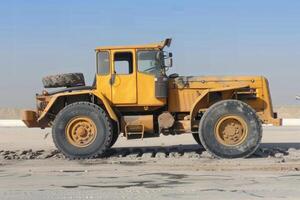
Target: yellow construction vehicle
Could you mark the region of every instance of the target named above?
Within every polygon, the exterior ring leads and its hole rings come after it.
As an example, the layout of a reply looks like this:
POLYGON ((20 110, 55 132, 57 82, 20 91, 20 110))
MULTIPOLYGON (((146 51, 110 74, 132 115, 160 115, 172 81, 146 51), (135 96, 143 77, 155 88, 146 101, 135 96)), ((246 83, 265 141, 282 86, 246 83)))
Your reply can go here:
POLYGON ((280 125, 281 121, 273 111, 270 93, 267 78, 260 76, 180 76, 176 74, 167 75, 167 71, 172 65, 172 53, 166 52, 165 48, 170 46, 172 39, 167 39, 162 42, 144 45, 124 46, 109 46, 96 48, 96 65, 97 71, 93 86, 86 86, 82 73, 65 74, 43 77, 44 88, 65 87, 56 91, 44 91, 36 96, 37 110, 27 110, 23 112, 22 119, 28 127, 38 127, 43 128, 52 127, 53 140, 57 148, 67 157, 71 159, 82 158, 91 158, 105 153, 116 141, 120 133, 129 139, 157 137, 161 134, 168 135, 174 135, 186 133, 192 134, 195 140, 214 156, 221 158, 237 158, 250 156, 258 147, 262 136, 262 124, 280 125))

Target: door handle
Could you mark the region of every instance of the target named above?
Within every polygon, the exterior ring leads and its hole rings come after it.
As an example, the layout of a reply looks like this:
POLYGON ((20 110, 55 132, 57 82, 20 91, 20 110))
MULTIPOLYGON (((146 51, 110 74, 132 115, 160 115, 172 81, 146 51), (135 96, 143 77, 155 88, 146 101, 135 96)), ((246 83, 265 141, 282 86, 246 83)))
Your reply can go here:
POLYGON ((116 77, 116 74, 114 72, 111 76, 109 83, 110 81, 110 85, 113 85, 115 81, 116 77))

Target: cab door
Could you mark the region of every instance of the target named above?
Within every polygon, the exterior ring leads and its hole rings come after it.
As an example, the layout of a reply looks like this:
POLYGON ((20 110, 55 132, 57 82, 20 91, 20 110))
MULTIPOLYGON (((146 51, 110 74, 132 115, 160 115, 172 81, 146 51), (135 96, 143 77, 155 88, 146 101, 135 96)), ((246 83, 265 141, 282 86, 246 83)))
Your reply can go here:
POLYGON ((137 76, 138 92, 137 90, 138 98, 138 105, 157 106, 162 106, 166 104, 167 95, 167 91, 168 80, 162 72, 163 68, 162 67, 162 59, 159 58, 158 55, 161 52, 158 50, 137 50, 137 76))
POLYGON ((135 51, 131 49, 124 49, 120 50, 111 50, 112 58, 112 71, 110 83, 111 83, 111 88, 112 102, 115 104, 137 104, 137 81, 136 70, 135 51))

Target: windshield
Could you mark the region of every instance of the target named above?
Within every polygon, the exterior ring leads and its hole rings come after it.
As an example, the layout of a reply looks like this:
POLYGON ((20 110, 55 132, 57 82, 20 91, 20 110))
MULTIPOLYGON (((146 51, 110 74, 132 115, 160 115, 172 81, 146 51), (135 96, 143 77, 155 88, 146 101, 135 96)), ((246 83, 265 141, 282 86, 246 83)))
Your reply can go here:
POLYGON ((138 70, 141 72, 152 74, 156 76, 159 76, 163 74, 164 72, 164 70, 162 60, 163 60, 161 55, 162 55, 160 51, 156 50, 140 50, 142 51, 138 51, 137 55, 138 59, 138 70))

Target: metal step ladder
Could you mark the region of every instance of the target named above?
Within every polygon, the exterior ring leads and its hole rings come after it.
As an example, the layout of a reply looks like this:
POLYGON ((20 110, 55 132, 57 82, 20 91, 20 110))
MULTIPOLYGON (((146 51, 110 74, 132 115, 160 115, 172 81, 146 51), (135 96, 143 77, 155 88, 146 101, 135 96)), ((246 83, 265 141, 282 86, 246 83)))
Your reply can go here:
POLYGON ((126 124, 125 129, 125 135, 127 139, 142 139, 143 141, 144 135, 144 125, 142 124, 134 124, 128 123, 130 124, 126 124))

